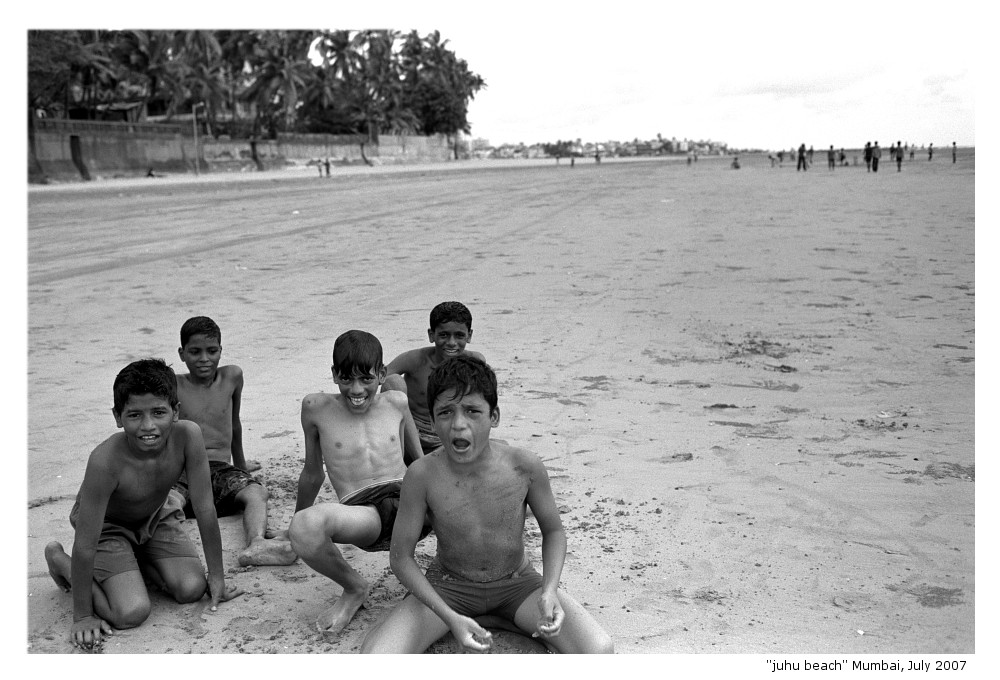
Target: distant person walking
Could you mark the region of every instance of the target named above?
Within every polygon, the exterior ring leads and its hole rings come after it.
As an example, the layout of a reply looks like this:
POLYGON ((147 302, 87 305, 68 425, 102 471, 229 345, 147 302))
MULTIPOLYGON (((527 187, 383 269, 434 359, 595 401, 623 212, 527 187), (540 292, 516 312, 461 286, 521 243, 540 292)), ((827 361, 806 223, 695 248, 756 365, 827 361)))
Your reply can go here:
POLYGON ((895 144, 892 144, 890 148, 890 160, 891 162, 895 162, 897 155, 897 149, 895 144))
POLYGON ((933 156, 933 143, 928 144, 928 161, 931 161, 933 156))
POLYGON ((834 149, 833 145, 831 145, 827 153, 828 157, 828 168, 831 170, 835 169, 836 161, 836 152, 834 149))
POLYGON ((864 158, 867 168, 869 172, 871 171, 872 161, 872 150, 870 142, 866 142, 864 149, 864 158))
POLYGON ((839 152, 839 158, 841 167, 842 166, 846 165, 846 155, 843 148, 841 148, 839 152))
POLYGON ((329 158, 326 158, 324 162, 325 169, 326 173, 326 176, 329 177, 330 175, 330 168, 331 166, 329 158))
POLYGON ((903 148, 899 139, 896 144, 897 152, 895 160, 897 165, 897 172, 900 172, 903 159, 903 148))
POLYGON ((876 140, 871 150, 871 168, 873 172, 877 172, 881 155, 881 150, 877 141, 876 140))
POLYGON ((952 151, 953 164, 954 163, 956 163, 957 159, 957 149, 956 144, 953 140, 952 151))
POLYGON ((805 143, 802 143, 798 150, 797 172, 800 170, 805 171, 807 170, 806 153, 807 155, 805 143))
POLYGON ((913 161, 915 152, 915 147, 910 147, 909 157, 911 161, 912 159, 913 161))
POLYGON ((813 159, 814 151, 812 145, 810 145, 810 146, 807 153, 808 164, 811 166, 813 163, 813 159))

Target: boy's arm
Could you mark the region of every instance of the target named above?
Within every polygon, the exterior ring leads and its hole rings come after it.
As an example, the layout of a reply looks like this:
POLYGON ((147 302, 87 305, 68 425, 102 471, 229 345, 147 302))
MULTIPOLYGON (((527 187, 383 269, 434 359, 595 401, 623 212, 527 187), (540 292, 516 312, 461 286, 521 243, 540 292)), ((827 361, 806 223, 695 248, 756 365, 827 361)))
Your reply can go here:
POLYGON ((241 398, 244 381, 242 370, 237 366, 230 366, 233 373, 234 385, 232 397, 232 428, 231 449, 233 465, 242 470, 247 471, 247 466, 243 449, 242 428, 240 416, 241 398))
POLYGON ((305 444, 305 460, 298 482, 295 512, 311 507, 316 498, 324 480, 324 466, 318 428, 315 422, 315 412, 319 407, 315 402, 316 397, 309 395, 303 399, 301 414, 301 422, 304 434, 305 444))
POLYGON ((185 437, 183 445, 185 460, 185 470, 187 475, 191 501, 196 517, 208 570, 208 583, 211 599, 211 610, 215 611, 219 602, 224 602, 242 593, 234 588, 227 591, 224 575, 220 530, 218 524, 212 489, 208 460, 200 427, 188 421, 179 421, 174 428, 185 437))
POLYGON ((93 577, 95 556, 110 496, 118 482, 112 466, 105 464, 107 460, 96 451, 89 458, 79 495, 80 507, 75 529, 71 560, 71 588, 73 596, 73 623, 71 629, 71 639, 74 645, 90 646, 100 641, 102 632, 110 634, 110 626, 94 614, 93 605, 93 577))
POLYGON ((403 376, 413 372, 419 366, 420 354, 420 349, 414 349, 402 353, 395 358, 387 365, 386 369, 387 375, 397 374, 403 376))
POLYGON ((440 596, 427 579, 414 558, 414 552, 427 512, 425 470, 415 469, 423 466, 413 466, 406 470, 400 493, 400 502, 393 528, 390 550, 390 566, 400 583, 444 621, 460 644, 478 651, 484 651, 490 648, 491 635, 473 619, 457 614, 440 596))
POLYGON ((563 621, 564 613, 556 594, 565 559, 567 545, 566 537, 544 465, 534 454, 528 454, 527 466, 532 476, 527 495, 527 503, 536 519, 542 536, 542 592, 538 604, 540 612, 538 631, 542 637, 550 637, 558 634, 563 621))
POLYGON ((423 457, 423 450, 420 443, 419 434, 408 405, 408 398, 401 394, 397 393, 398 398, 389 392, 385 394, 401 413, 401 439, 403 460, 406 466, 410 465, 416 460, 423 457))

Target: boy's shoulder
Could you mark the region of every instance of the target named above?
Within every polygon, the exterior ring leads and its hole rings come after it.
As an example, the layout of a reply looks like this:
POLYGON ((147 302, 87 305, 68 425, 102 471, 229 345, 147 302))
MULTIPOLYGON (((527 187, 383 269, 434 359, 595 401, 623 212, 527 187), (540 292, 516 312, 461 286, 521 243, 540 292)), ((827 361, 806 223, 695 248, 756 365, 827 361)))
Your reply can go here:
POLYGON ((421 365, 430 361, 434 351, 434 347, 420 347, 404 351, 391 361, 389 365, 391 368, 390 373, 402 371, 412 370, 421 365))
POLYGON ((340 395, 320 392, 308 394, 302 399, 302 409, 303 413, 313 413, 323 411, 337 406, 340 402, 340 395))
POLYGON ((221 366, 217 369, 219 374, 223 379, 232 380, 241 380, 243 377, 243 371, 241 367, 234 364, 221 366))
POLYGON ((402 392, 394 390, 380 391, 378 395, 380 400, 398 409, 408 408, 408 398, 406 394, 402 392))

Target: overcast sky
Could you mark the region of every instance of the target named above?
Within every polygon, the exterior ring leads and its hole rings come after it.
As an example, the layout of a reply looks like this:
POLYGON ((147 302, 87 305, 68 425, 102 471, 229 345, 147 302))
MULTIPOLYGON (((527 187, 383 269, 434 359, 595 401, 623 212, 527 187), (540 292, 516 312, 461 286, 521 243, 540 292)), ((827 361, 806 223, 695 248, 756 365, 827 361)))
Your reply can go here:
POLYGON ((974 78, 977 46, 995 54, 994 46, 980 44, 992 22, 971 1, 921 2, 836 0, 822 3, 780 0, 668 2, 664 0, 605 0, 599 3, 542 0, 401 2, 392 0, 346 6, 337 2, 294 4, 284 7, 265 2, 211 3, 174 0, 168 13, 155 6, 107 0, 102 4, 62 3, 59 12, 46 11, 28 26, 51 28, 391 28, 424 34, 438 28, 455 53, 488 82, 469 107, 473 135, 497 144, 551 142, 561 139, 596 141, 666 138, 719 140, 736 147, 789 148, 804 142, 817 148, 862 146, 866 141, 948 144, 975 144, 974 78))
POLYGON ((802 9, 806 2, 695 2, 672 7, 665 2, 608 1, 596 9, 498 13, 482 21, 442 20, 439 27, 455 52, 488 81, 469 109, 474 134, 496 143, 579 139, 594 141, 665 137, 721 140, 738 147, 787 148, 804 142, 819 147, 861 146, 866 141, 949 144, 971 145, 975 142, 974 83, 975 13, 970 2, 941 2, 933 11, 914 2, 826 2, 830 12, 802 9))

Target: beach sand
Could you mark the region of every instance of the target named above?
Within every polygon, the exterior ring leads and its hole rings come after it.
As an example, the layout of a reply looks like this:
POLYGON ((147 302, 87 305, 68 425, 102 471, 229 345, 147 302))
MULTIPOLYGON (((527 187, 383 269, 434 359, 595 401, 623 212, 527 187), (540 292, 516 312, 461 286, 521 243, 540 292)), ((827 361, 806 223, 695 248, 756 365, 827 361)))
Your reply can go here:
MULTIPOLYGON (((765 156, 742 156, 742 170, 729 170, 730 158, 672 161, 470 164, 339 172, 327 180, 304 173, 119 181, 28 189, 28 652, 70 653, 71 600, 48 576, 42 549, 52 538, 73 545, 68 515, 91 449, 114 431, 110 387, 119 368, 138 357, 161 356, 178 369, 179 326, 191 315, 208 314, 223 328, 223 362, 241 365, 246 379, 242 408, 245 449, 271 493, 270 527, 284 528, 292 516, 304 447, 298 412, 305 393, 334 390, 329 371, 333 339, 347 328, 368 329, 381 339, 387 358, 425 343, 429 309, 442 300, 460 299, 474 312, 474 342, 499 375, 501 422, 494 435, 537 452, 548 468, 570 545, 561 582, 613 636, 618 653, 841 654, 974 653, 974 419, 975 321, 974 158, 968 149, 956 163, 915 161, 870 174, 862 167, 771 168, 765 156)), ((404 595, 384 555, 344 547, 344 553, 374 586, 367 605, 338 638, 320 636, 312 625, 341 589, 305 566, 240 568, 240 517, 221 518, 226 578, 248 592, 211 614, 206 602, 181 606, 157 593, 147 623, 109 638, 103 653, 348 653, 357 651, 365 631, 404 595)), ((532 519, 526 528, 527 547, 540 563, 540 535, 532 519)), ((418 560, 426 565, 434 551, 433 536, 418 545, 418 560)), ((516 641, 501 634, 497 651, 515 651, 516 641)), ((336 499, 328 483, 319 500, 336 499)))

